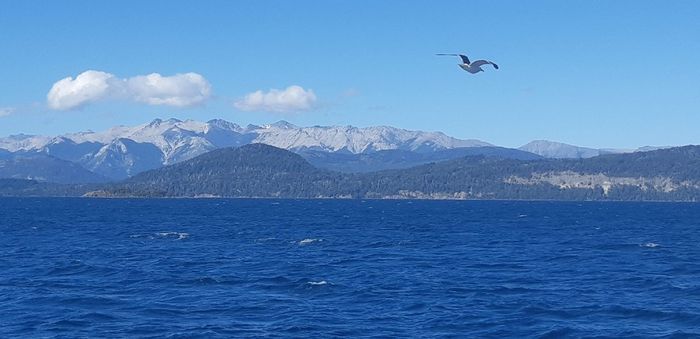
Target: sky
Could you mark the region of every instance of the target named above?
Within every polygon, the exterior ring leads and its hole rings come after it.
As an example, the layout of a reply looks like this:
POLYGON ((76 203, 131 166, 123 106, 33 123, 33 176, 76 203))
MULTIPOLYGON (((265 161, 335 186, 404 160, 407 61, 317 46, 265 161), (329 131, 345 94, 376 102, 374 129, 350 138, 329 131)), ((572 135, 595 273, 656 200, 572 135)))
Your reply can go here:
POLYGON ((635 148, 639 146, 700 144, 700 12, 699 1, 470 1, 117 1, 26 1, 0 1, 0 136, 22 133, 52 135, 88 130, 103 130, 115 125, 136 125, 160 118, 207 120, 220 118, 241 124, 263 124, 283 120, 302 126, 323 125, 373 126, 378 125, 442 132, 458 138, 474 138, 513 148, 538 138, 591 147, 635 148), (472 75, 460 69, 456 57, 436 56, 435 53, 463 53, 474 59, 490 59, 501 67, 472 75))

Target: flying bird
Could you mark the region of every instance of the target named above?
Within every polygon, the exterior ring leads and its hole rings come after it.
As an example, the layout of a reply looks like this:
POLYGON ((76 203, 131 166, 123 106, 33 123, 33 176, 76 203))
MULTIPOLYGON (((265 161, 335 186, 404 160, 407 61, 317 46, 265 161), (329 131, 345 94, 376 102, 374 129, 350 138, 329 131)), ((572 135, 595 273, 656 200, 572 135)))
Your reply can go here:
POLYGON ((495 69, 499 69, 498 65, 490 61, 486 60, 477 60, 471 63, 469 59, 466 55, 460 54, 435 54, 441 56, 459 56, 463 62, 457 65, 464 70, 472 74, 476 74, 476 73, 484 71, 481 66, 488 64, 492 65, 495 69))

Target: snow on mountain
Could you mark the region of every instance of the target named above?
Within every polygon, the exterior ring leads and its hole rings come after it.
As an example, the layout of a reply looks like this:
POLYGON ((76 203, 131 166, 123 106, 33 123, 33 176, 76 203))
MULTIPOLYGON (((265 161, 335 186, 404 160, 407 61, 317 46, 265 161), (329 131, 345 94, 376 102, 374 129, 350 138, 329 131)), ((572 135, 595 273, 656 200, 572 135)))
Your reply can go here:
POLYGON ((206 122, 172 119, 164 120, 156 119, 149 123, 133 126, 117 126, 101 132, 91 131, 67 134, 57 137, 18 135, 0 139, 0 148, 13 152, 21 151, 46 153, 58 158, 75 162, 97 173, 113 178, 124 178, 144 170, 183 161, 218 148, 244 145, 252 143, 262 143, 294 151, 311 150, 332 152, 369 153, 384 150, 403 150, 419 152, 427 152, 464 147, 493 146, 483 141, 455 139, 439 132, 412 131, 386 126, 360 128, 349 126, 324 126, 300 127, 284 121, 262 126, 250 125, 244 128, 234 123, 219 119, 206 122))
POLYGON ((395 149, 423 152, 427 151, 463 147, 493 146, 488 143, 476 140, 462 140, 449 137, 439 132, 432 132, 412 131, 384 126, 361 128, 349 126, 339 126, 323 127, 319 126, 300 128, 285 122, 280 122, 276 124, 266 126, 251 131, 258 135, 254 142, 262 143, 285 149, 296 150, 311 149, 332 152, 348 152, 356 154, 395 149))
POLYGON ((119 179, 123 179, 144 171, 161 167, 164 163, 163 154, 161 150, 153 144, 149 143, 140 143, 130 139, 123 138, 119 138, 100 148, 98 152, 91 157, 86 158, 82 163, 83 167, 110 178, 119 179))
POLYGON ((4 138, 0 138, 0 149, 4 149, 11 152, 15 152, 25 150, 33 150, 38 149, 49 143, 52 139, 51 137, 20 134, 18 135, 13 135, 4 138))

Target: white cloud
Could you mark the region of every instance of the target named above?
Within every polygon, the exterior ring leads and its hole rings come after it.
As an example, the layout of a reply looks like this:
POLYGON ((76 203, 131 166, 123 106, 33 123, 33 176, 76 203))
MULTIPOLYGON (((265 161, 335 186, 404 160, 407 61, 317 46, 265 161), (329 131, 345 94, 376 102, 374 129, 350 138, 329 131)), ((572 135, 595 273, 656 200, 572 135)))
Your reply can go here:
POLYGON ((0 117, 3 117, 11 115, 13 112, 14 114, 15 109, 11 107, 0 107, 0 117))
POLYGON ((53 109, 63 110, 79 108, 88 103, 100 100, 109 95, 113 87, 113 83, 118 81, 113 74, 99 71, 89 70, 80 74, 74 79, 71 77, 67 77, 54 83, 47 96, 48 106, 53 109))
POLYGON ((210 95, 211 87, 207 80, 202 76, 196 73, 177 74, 173 76, 165 77, 157 73, 153 73, 148 75, 132 77, 126 81, 127 87, 129 92, 135 101, 153 105, 164 105, 182 107, 195 105, 203 103, 210 95))
POLYGON ((283 90, 271 89, 267 92, 260 90, 248 94, 234 103, 235 107, 244 111, 266 111, 282 113, 305 111, 313 110, 316 106, 317 98, 314 92, 310 89, 306 90, 300 86, 292 85, 283 90))
POLYGON ((205 102, 211 94, 211 87, 208 81, 202 76, 196 73, 176 74, 172 76, 163 76, 157 73, 137 76, 125 79, 119 78, 112 74, 99 71, 90 70, 79 74, 76 78, 68 77, 60 80, 53 85, 47 96, 47 103, 50 108, 58 110, 69 110, 76 109, 93 102, 110 99, 133 101, 153 105, 163 105, 179 107, 193 106, 205 102))

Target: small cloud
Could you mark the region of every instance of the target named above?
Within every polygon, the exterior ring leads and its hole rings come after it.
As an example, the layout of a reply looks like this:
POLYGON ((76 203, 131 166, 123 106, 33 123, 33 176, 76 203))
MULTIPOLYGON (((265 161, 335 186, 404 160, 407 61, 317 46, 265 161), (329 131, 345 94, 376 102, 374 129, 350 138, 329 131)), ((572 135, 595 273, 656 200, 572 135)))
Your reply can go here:
POLYGON ((292 85, 283 90, 271 89, 267 92, 260 90, 246 95, 241 99, 235 102, 234 106, 239 109, 245 111, 267 111, 281 113, 308 111, 313 110, 317 104, 317 98, 314 92, 310 89, 306 90, 300 86, 296 85, 292 85))
POLYGON ((90 103, 109 99, 131 101, 143 103, 150 105, 163 105, 179 107, 193 106, 205 102, 211 94, 211 86, 204 77, 196 73, 176 74, 172 76, 163 76, 157 73, 136 76, 124 79, 119 78, 112 74, 100 71, 88 70, 73 78, 67 77, 56 82, 52 87, 47 95, 47 103, 50 108, 58 110, 71 110, 80 108, 90 103))
POLYGON ((11 107, 0 107, 0 117, 3 117, 8 116, 14 113, 15 109, 11 107))

